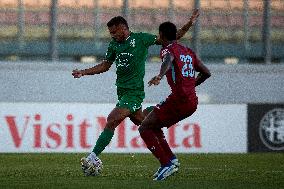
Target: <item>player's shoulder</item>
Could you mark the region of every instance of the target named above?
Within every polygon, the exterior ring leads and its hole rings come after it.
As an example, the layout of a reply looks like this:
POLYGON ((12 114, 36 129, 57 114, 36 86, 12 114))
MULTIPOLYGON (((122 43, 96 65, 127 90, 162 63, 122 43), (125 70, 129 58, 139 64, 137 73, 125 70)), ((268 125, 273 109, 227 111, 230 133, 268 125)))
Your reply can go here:
POLYGON ((173 48, 182 48, 187 49, 191 51, 192 51, 187 45, 182 43, 178 41, 176 41, 173 46, 173 48))
POLYGON ((143 36, 142 32, 131 32, 130 37, 132 39, 137 39, 142 38, 142 34, 143 36))
POLYGON ((109 47, 114 47, 118 45, 117 40, 116 42, 113 38, 109 43, 109 47))
POLYGON ((156 37, 156 35, 150 33, 142 32, 132 32, 132 35, 139 38, 143 38, 151 36, 156 37))
POLYGON ((141 37, 139 36, 144 35, 142 33, 144 32, 131 32, 130 36, 131 34, 131 37, 141 37))
POLYGON ((151 33, 143 32, 132 32, 132 34, 137 35, 145 35, 146 33, 146 35, 151 33))
POLYGON ((186 49, 191 52, 194 53, 194 52, 190 47, 186 46, 185 47, 186 49))
POLYGON ((195 56, 196 55, 194 51, 189 47, 185 45, 184 46, 184 47, 190 54, 195 56))
POLYGON ((178 48, 176 41, 175 43, 172 43, 166 46, 162 47, 161 52, 163 52, 163 54, 169 53, 174 54, 175 49, 174 51, 174 49, 178 48))

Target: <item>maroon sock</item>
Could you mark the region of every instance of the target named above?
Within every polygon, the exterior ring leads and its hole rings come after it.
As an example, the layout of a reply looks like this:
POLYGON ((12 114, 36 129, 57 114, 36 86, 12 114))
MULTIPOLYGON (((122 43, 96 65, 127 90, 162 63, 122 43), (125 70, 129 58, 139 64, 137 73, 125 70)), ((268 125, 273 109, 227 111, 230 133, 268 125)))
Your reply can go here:
POLYGON ((157 137, 160 144, 164 151, 170 159, 174 157, 175 156, 170 147, 169 146, 169 145, 165 137, 162 129, 158 129, 154 130, 154 131, 157 137))
POLYGON ((145 143, 146 143, 147 147, 157 159, 158 159, 162 166, 163 166, 169 163, 170 161, 170 159, 164 151, 159 142, 153 130, 148 129, 146 130, 141 132, 140 134, 145 143))

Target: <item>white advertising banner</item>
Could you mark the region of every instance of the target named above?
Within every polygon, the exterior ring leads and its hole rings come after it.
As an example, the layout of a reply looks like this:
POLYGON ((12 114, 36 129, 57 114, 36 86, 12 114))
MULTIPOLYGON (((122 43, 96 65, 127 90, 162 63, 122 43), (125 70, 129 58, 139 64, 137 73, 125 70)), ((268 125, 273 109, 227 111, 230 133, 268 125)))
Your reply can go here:
MULTIPOLYGON (((96 141, 103 129, 108 115, 115 106, 115 104, 93 104, 71 103, 0 103, 0 152, 91 152, 96 141)), ((247 152, 247 105, 199 105, 197 111, 190 117, 181 121, 169 129, 164 129, 166 137, 170 146, 174 152, 183 153, 243 153, 247 152)), ((129 119, 125 119, 116 130, 113 139, 104 152, 123 153, 135 153, 133 152, 145 153, 149 152, 139 135, 138 128, 129 119)), ((145 107, 150 104, 144 104, 145 107)))

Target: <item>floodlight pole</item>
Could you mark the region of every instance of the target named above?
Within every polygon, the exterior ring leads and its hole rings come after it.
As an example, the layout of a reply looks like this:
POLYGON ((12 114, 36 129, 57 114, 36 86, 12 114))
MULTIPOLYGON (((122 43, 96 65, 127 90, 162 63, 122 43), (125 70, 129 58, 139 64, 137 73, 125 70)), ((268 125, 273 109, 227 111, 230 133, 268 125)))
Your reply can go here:
POLYGON ((271 4, 270 0, 264 0, 263 3, 264 3, 263 10, 264 8, 263 17, 263 34, 262 32, 263 50, 264 61, 266 64, 270 64, 271 62, 271 7, 270 3, 271 4))
POLYGON ((168 20, 175 23, 175 15, 174 8, 174 4, 173 0, 169 0, 168 9, 168 20))
POLYGON ((122 15, 127 21, 129 25, 129 1, 127 0, 123 0, 122 11, 121 9, 122 13, 122 15))
POLYGON ((51 1, 50 14, 50 19, 51 17, 50 26, 50 42, 49 40, 50 47, 49 51, 51 60, 53 61, 57 61, 58 59, 58 49, 57 32, 57 18, 58 0, 53 0, 51 1))
POLYGON ((17 32, 18 48, 18 54, 19 52, 18 56, 20 57, 21 56, 23 52, 24 45, 25 41, 24 43, 25 23, 25 12, 23 0, 18 0, 18 23, 17 21, 18 25, 17 32))
MULTIPOLYGON (((199 36, 200 28, 200 23, 199 19, 201 18, 197 19, 193 28, 193 48, 198 56, 200 56, 200 40, 199 36)), ((196 9, 200 9, 200 0, 195 0, 194 3, 194 8, 196 9)))
POLYGON ((249 48, 249 7, 248 0, 244 0, 243 3, 243 15, 244 25, 243 23, 244 31, 243 29, 244 35, 243 43, 244 47, 244 57, 247 62, 247 57, 250 46, 249 48))
POLYGON ((98 39, 99 30, 100 24, 101 26, 99 15, 99 10, 100 12, 99 7, 99 3, 98 1, 100 0, 95 0, 93 1, 94 3, 94 30, 95 34, 94 38, 97 39, 98 39))

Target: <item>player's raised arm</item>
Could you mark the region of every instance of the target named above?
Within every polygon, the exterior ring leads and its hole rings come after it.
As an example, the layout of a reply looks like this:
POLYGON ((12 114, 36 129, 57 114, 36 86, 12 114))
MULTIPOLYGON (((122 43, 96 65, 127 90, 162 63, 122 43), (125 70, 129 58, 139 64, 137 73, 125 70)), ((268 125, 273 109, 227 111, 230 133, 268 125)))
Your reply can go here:
POLYGON ((177 40, 178 40, 184 36, 187 31, 188 31, 191 26, 193 26, 197 19, 199 15, 199 11, 198 9, 194 9, 192 14, 188 22, 177 31, 177 40))
POLYGON ((105 61, 101 61, 103 62, 93 67, 87 69, 81 70, 76 70, 78 69, 73 70, 72 74, 74 78, 79 78, 85 75, 93 75, 102 73, 108 71, 112 64, 111 62, 104 60, 105 61))
MULTIPOLYGON (((178 29, 177 33, 177 37, 176 39, 178 40, 184 36, 185 34, 196 21, 196 19, 197 19, 199 15, 199 11, 198 9, 194 9, 192 14, 188 22, 183 26, 179 29, 178 29)), ((162 43, 161 39, 159 37, 156 41, 156 44, 161 45, 162 43)))

